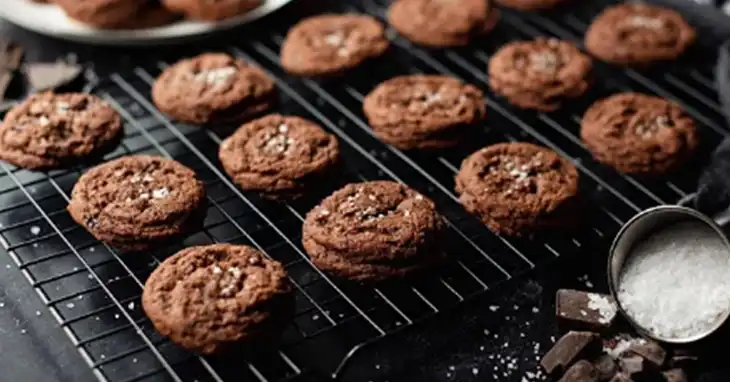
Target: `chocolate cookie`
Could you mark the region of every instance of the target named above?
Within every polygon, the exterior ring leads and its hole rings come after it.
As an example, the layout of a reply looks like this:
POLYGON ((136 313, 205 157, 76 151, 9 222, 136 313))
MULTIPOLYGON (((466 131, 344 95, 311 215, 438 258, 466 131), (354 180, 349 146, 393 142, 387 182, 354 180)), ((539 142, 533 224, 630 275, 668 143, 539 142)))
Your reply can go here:
POLYGON ((216 244, 187 248, 168 258, 155 269, 146 281, 142 297, 143 309, 158 332, 184 348, 205 354, 220 353, 235 344, 276 337, 293 314, 294 302, 291 285, 281 264, 266 258, 258 250, 242 245, 216 244))
POLYGON ((532 41, 519 41, 506 44, 493 55, 489 62, 489 85, 493 91, 506 97, 509 102, 519 107, 544 111, 552 111, 557 109, 567 100, 581 96, 588 89, 592 68, 591 59, 579 51, 577 47, 571 43, 551 38, 540 37, 532 41))
POLYGON ((578 193, 579 175, 575 167, 568 161, 548 149, 528 143, 501 143, 486 147, 474 153, 465 159, 456 178, 456 191, 460 196, 460 202, 469 212, 477 216, 495 233, 511 236, 518 236, 540 230, 566 227, 575 223, 576 217, 575 210, 578 193))
POLYGON ((8 112, 0 128, 0 158, 23 168, 34 169, 58 167, 71 162, 102 153, 118 143, 122 130, 121 116, 110 105, 95 96, 79 93, 56 94, 48 92, 33 95, 8 112))
POLYGON ((110 29, 123 28, 125 24, 130 22, 142 7, 147 5, 147 1, 129 0, 53 0, 60 7, 68 17, 88 25, 100 28, 110 29))
POLYGON ((120 24, 116 29, 140 29, 151 28, 169 24, 174 21, 180 18, 180 14, 174 13, 158 4, 157 2, 153 1, 148 3, 140 8, 133 17, 129 20, 120 24))
POLYGON ((375 134, 385 142, 402 149, 420 149, 449 147, 455 145, 468 129, 475 127, 485 116, 485 105, 482 91, 472 85, 465 84, 455 78, 432 75, 411 75, 392 78, 378 85, 365 99, 363 105, 364 112, 375 134))
POLYGON ((167 0, 160 0, 165 7, 174 12, 184 14, 186 18, 199 20, 212 21, 218 21, 245 14, 262 4, 262 0, 167 0))
POLYGON ((686 161, 695 151, 699 139, 694 122, 682 109, 679 105, 660 98, 637 93, 620 93, 596 102, 586 111, 581 124, 581 137, 597 161, 613 167, 624 173, 656 175, 665 173, 686 161))
POLYGON ((334 136, 325 132, 320 126, 303 118, 274 114, 250 122, 242 126, 232 135, 221 143, 219 157, 227 173, 244 189, 258 192, 268 198, 293 197, 299 196, 309 187, 324 179, 338 163, 340 154, 338 141, 334 136))
POLYGON ((406 186, 388 181, 374 181, 348 185, 332 194, 307 214, 303 227, 303 245, 315 265, 320 269, 351 280, 381 280, 393 277, 399 277, 424 268, 440 259, 444 227, 442 219, 436 210, 433 202, 406 186))
POLYGON ((606 9, 596 18, 586 32, 584 45, 589 52, 596 57, 606 62, 623 65, 641 65, 657 61, 673 60, 679 56, 694 42, 696 35, 694 28, 687 23, 677 11, 646 4, 621 4, 606 9))
POLYGON ((554 7, 559 4, 567 2, 569 0, 496 0, 497 3, 505 7, 516 9, 524 11, 530 11, 543 10, 548 9, 554 7))
POLYGON ((317 76, 338 74, 358 66, 366 60, 380 56, 387 50, 389 43, 385 36, 383 25, 370 16, 354 14, 326 14, 306 18, 290 29, 281 48, 281 65, 289 73, 302 76, 317 76))
POLYGON ((145 250, 162 241, 197 228, 205 214, 205 189, 192 170, 174 161, 158 157, 138 155, 120 158, 92 168, 80 177, 72 190, 71 199, 67 209, 74 220, 83 226, 96 238, 121 249, 130 250, 145 250))
POLYGON ((208 53, 192 58, 182 60, 164 70, 156 80, 152 87, 152 98, 156 106, 163 112, 180 121, 199 124, 240 121, 263 112, 276 102, 277 96, 274 83, 261 69, 241 60, 222 53, 208 53))
POLYGON ((391 5, 388 11, 388 19, 391 26, 407 39, 418 44, 433 47, 463 46, 469 44, 474 38, 484 35, 493 29, 499 19, 499 13, 497 9, 492 7, 491 0, 472 0, 454 1, 432 0, 398 0, 391 5))

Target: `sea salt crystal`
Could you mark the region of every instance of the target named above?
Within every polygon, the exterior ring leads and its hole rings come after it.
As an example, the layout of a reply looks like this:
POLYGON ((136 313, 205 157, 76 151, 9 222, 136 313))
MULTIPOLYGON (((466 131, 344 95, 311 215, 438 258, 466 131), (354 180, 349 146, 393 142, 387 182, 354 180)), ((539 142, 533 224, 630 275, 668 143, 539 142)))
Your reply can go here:
POLYGON ((730 252, 724 242, 712 228, 702 222, 689 221, 677 223, 653 233, 635 247, 629 256, 620 276, 618 297, 628 314, 639 324, 656 335, 673 338, 686 338, 701 334, 717 324, 730 307, 730 252))
POLYGON ((41 230, 41 228, 37 226, 32 226, 30 229, 31 234, 36 235, 36 236, 40 234, 41 230))
POLYGON ((164 198, 169 195, 169 190, 166 188, 160 188, 152 191, 152 197, 156 199, 159 199, 164 198))
POLYGON ((613 320, 617 313, 617 308, 615 304, 605 296, 593 293, 588 293, 588 308, 594 311, 600 313, 599 322, 604 324, 608 324, 613 320))

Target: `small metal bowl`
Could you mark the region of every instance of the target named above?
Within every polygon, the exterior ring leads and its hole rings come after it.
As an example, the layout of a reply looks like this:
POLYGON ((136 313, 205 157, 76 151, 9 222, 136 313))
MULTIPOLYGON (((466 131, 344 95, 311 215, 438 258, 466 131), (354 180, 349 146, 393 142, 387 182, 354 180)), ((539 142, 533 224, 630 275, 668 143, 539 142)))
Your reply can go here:
POLYGON ((727 310, 714 326, 702 333, 688 338, 669 338, 656 335, 636 322, 624 309, 618 296, 618 285, 621 272, 627 258, 636 244, 658 229, 680 222, 689 220, 702 222, 712 228, 723 241, 728 249, 728 256, 730 256, 730 242, 718 224, 711 218, 691 208, 673 205, 664 205, 647 209, 636 215, 621 228, 614 240, 609 253, 607 270, 610 293, 614 298, 621 313, 638 332, 644 336, 662 342, 674 344, 688 344, 704 339, 722 327, 730 315, 730 302, 727 310))

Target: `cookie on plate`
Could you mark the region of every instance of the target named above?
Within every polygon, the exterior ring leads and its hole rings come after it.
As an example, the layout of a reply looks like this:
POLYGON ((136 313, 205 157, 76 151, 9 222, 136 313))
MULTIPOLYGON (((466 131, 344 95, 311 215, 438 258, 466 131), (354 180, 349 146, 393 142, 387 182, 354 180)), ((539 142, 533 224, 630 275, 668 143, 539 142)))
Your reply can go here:
POLYGON ((140 29, 151 28, 169 24, 179 19, 180 15, 172 12, 154 1, 148 3, 140 8, 131 19, 120 24, 116 29, 140 29))
POLYGON ((310 187, 314 187, 326 177, 338 164, 340 154, 338 140, 315 123, 299 117, 272 114, 250 122, 243 125, 232 135, 223 141, 220 147, 219 156, 225 170, 243 189, 259 192, 265 197, 273 199, 286 198, 294 198, 302 195, 310 187))
POLYGON ((387 49, 389 45, 382 24, 370 16, 354 14, 325 14, 306 18, 290 29, 282 45, 280 54, 282 67, 289 73, 302 76, 321 76, 338 74, 357 67, 366 60, 381 56, 387 49))
POLYGON ((96 238, 120 249, 141 251, 149 248, 165 240, 198 228, 205 214, 205 189, 192 170, 175 161, 153 156, 138 155, 124 157, 99 165, 89 170, 80 177, 72 190, 70 202, 67 209, 74 220, 85 228, 96 238))
POLYGON ((145 283, 142 298, 143 309, 158 332, 184 348, 204 354, 220 353, 239 343, 257 343, 263 339, 270 340, 278 337, 284 326, 291 318, 295 307, 291 284, 282 265, 276 261, 268 259, 258 251, 245 245, 215 244, 187 248, 168 258, 155 269, 145 283))
POLYGON ((454 1, 432 0, 397 0, 390 7, 388 11, 388 19, 391 26, 407 39, 415 43, 431 47, 440 47, 463 46, 468 44, 475 38, 488 33, 494 28, 499 19, 499 11, 493 7, 491 0, 472 0, 454 1))
POLYGON ((516 9, 524 11, 530 11, 543 10, 547 9, 552 8, 560 4, 569 1, 567 0, 496 0, 497 3, 505 7, 516 9))
POLYGON ((234 122, 244 120, 261 113, 270 108, 278 100, 274 82, 259 68, 249 63, 222 53, 207 53, 196 57, 182 60, 164 70, 155 81, 152 87, 152 99, 158 109, 179 121, 200 124, 234 122))
POLYGON ((621 172, 632 174, 659 175, 674 169, 691 157, 698 145, 699 137, 693 119, 687 115, 679 105, 664 99, 643 94, 630 92, 617 94, 596 102, 585 112, 581 124, 581 138, 597 161, 613 167, 621 172))
POLYGON ((174 12, 182 14, 187 18, 196 20, 217 21, 227 19, 236 16, 242 15, 260 6, 263 0, 170 0, 161 0, 162 4, 168 9, 174 12))
POLYGON ((124 28, 124 25, 134 19, 138 12, 142 7, 147 6, 146 1, 130 0, 53 0, 60 7, 68 17, 88 25, 99 28, 110 29, 124 28))
POLYGON ((585 35, 584 46, 591 54, 599 59, 613 64, 641 66, 656 61, 666 61, 676 59, 694 42, 696 35, 694 28, 686 22, 680 14, 674 10, 646 4, 631 4, 627 3, 614 6, 606 9, 595 18, 585 35))
POLYGON ((423 269, 441 259, 441 246, 443 238, 444 224, 432 201, 404 185, 387 181, 374 181, 348 185, 332 194, 307 214, 303 227, 303 245, 313 262, 318 268, 344 278, 361 281, 373 281, 404 276, 414 271, 423 269))
POLYGON ((55 94, 50 91, 33 95, 9 111, 0 127, 0 158, 22 168, 33 169, 52 168, 104 153, 118 143, 122 133, 121 119, 117 111, 104 101, 92 95, 80 93, 55 94))
POLYGON ((472 128, 484 118, 486 110, 482 91, 472 85, 464 83, 452 77, 433 75, 411 75, 392 78, 378 85, 371 93, 366 96, 363 105, 364 112, 376 135, 385 142, 401 149, 418 149, 441 148, 453 146, 472 128))
POLYGON ((460 196, 460 202, 468 211, 476 216, 494 232, 505 236, 520 236, 542 230, 571 227, 577 218, 575 207, 578 195, 579 177, 577 169, 568 161, 549 149, 532 144, 516 143, 502 143, 488 146, 472 154, 464 160, 456 177, 456 191, 460 196))
POLYGON ((494 92, 502 95, 512 104, 518 107, 543 111, 552 111, 557 109, 567 100, 581 96, 588 89, 592 70, 592 60, 571 43, 551 38, 540 38, 530 41, 517 41, 506 44, 495 53, 489 61, 489 85, 494 92))

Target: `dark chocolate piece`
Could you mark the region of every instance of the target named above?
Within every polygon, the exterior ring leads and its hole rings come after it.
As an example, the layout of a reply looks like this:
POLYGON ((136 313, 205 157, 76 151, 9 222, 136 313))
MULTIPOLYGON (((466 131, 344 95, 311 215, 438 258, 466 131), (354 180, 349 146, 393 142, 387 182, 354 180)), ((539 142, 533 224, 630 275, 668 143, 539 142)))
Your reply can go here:
POLYGON ((613 357, 608 354, 604 354, 597 358, 593 363, 598 373, 599 379, 602 381, 607 381, 611 379, 618 371, 618 367, 613 357))
POLYGON ((645 342, 632 344, 627 351, 636 355, 638 355, 645 359, 650 365, 656 368, 661 368, 665 362, 667 353, 658 343, 651 341, 647 341, 645 342))
POLYGON ((685 349, 674 349, 673 354, 671 358, 668 363, 668 368, 681 368, 685 369, 689 367, 693 366, 699 361, 699 357, 690 351, 685 349))
POLYGON ((667 382, 688 382, 689 380, 684 370, 676 368, 677 369, 672 369, 664 372, 662 373, 667 382))
POLYGON ((24 53, 21 47, 13 43, 8 41, 0 40, 0 68, 2 69, 15 70, 19 68, 24 53))
POLYGON ((560 323, 570 329, 578 329, 603 330, 611 327, 617 315, 617 307, 615 301, 612 296, 569 289, 559 289, 556 295, 556 314, 560 323))
POLYGON ((598 373, 594 366, 589 362, 585 360, 580 360, 570 367, 559 381, 560 382, 599 382, 599 378, 598 373))
POLYGON ((558 340, 550 350, 545 354, 540 363, 548 374, 560 373, 573 364, 576 360, 589 357, 599 352, 601 348, 601 343, 600 338, 596 333, 586 332, 570 331, 558 340))
POLYGON ((52 90, 68 84, 72 82, 79 77, 83 70, 83 66, 61 62, 54 63, 35 63, 24 65, 24 71, 32 88, 36 91, 52 90))
POLYGON ((630 354, 626 353, 619 359, 619 363, 621 371, 631 376, 642 373, 644 370, 644 358, 636 354, 630 354))
POLYGON ((631 377, 623 373, 618 373, 609 381, 612 382, 634 382, 631 377))

